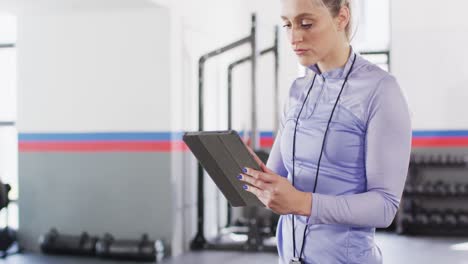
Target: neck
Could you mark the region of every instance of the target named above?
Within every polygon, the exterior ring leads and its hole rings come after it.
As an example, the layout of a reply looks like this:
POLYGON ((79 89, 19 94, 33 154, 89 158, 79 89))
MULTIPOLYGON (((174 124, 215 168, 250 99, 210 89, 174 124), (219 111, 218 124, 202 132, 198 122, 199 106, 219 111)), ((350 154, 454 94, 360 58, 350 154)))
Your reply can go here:
POLYGON ((349 43, 344 43, 335 48, 325 57, 320 61, 317 64, 319 68, 322 73, 338 68, 341 68, 345 66, 349 58, 351 50, 349 43))

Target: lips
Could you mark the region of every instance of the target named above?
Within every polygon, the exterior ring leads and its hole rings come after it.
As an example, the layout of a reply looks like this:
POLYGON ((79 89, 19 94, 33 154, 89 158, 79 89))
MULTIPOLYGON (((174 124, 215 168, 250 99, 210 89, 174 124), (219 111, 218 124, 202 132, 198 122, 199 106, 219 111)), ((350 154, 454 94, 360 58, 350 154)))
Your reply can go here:
POLYGON ((298 55, 303 55, 309 50, 305 49, 294 49, 294 52, 298 55))

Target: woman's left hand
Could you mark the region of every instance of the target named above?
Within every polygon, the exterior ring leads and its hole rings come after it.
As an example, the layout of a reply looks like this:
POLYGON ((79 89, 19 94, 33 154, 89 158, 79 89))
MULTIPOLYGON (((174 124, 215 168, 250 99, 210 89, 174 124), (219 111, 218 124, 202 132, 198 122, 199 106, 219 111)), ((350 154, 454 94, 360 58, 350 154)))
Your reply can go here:
POLYGON ((245 168, 243 172, 239 177, 239 179, 247 183, 244 188, 258 197, 261 202, 268 208, 278 214, 284 215, 285 214, 290 214, 310 216, 312 201, 312 193, 302 192, 298 190, 285 178, 276 174, 265 166, 262 166, 263 172, 249 168, 245 168))

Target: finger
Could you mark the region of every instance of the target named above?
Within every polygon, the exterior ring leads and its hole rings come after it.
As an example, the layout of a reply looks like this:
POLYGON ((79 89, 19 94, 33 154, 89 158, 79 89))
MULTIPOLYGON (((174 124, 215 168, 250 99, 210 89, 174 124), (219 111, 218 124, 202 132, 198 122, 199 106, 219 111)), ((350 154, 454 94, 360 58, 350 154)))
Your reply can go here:
POLYGON ((243 187, 246 191, 250 192, 259 198, 263 197, 262 196, 262 191, 256 187, 247 185, 244 185, 243 187))
POLYGON ((238 178, 240 180, 244 182, 248 183, 253 186, 261 190, 270 190, 271 188, 270 184, 267 183, 261 180, 255 178, 249 175, 244 174, 240 174, 238 178))
POLYGON ((244 188, 247 191, 253 194, 263 203, 266 208, 268 208, 267 204, 268 202, 268 201, 264 196, 262 191, 257 188, 251 186, 245 185, 244 188))
POLYGON ((247 174, 255 178, 256 179, 261 180, 265 182, 269 182, 270 183, 275 181, 276 180, 276 176, 273 174, 262 172, 249 168, 244 168, 243 170, 244 174, 247 174))
POLYGON ((245 145, 249 152, 256 162, 262 169, 263 171, 263 167, 267 168, 263 162, 251 148, 244 142, 245 145))
POLYGON ((249 152, 260 167, 264 172, 273 173, 265 164, 258 156, 250 147, 251 146, 247 145, 244 141, 244 143, 249 152))
POLYGON ((263 164, 262 163, 261 168, 264 172, 271 173, 275 173, 267 167, 265 166, 267 165, 263 164))

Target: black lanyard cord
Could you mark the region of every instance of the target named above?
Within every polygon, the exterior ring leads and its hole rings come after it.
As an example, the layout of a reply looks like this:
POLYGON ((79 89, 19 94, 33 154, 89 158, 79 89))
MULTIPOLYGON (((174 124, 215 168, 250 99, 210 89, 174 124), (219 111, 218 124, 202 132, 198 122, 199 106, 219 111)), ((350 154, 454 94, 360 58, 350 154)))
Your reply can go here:
MULTIPOLYGON (((321 150, 317 166, 315 181, 314 186, 312 193, 315 193, 316 191, 318 181, 320 165, 325 146, 326 138, 334 113, 342 93, 350 75, 353 69, 357 56, 355 53, 351 67, 346 76, 340 91, 338 95, 333 108, 331 114, 329 118, 322 143, 321 150)), ((306 103, 310 93, 314 85, 317 74, 316 76, 315 74, 312 84, 309 89, 296 120, 295 128, 293 136, 293 152, 292 159, 293 163, 292 174, 292 184, 294 187, 295 177, 295 155, 296 137, 298 122, 303 109, 306 103)), ((295 224, 295 217, 296 216, 292 215, 292 225, 293 247, 293 255, 296 260, 296 249, 295 232, 294 228, 295 224)), ((308 227, 307 225, 304 229, 303 238, 299 257, 299 261, 302 258, 305 244, 306 234, 308 227)))
MULTIPOLYGON (((316 79, 317 74, 316 76, 315 74, 313 79, 312 84, 309 89, 306 96, 301 108, 298 114, 298 116, 296 120, 295 127, 293 135, 293 151, 292 160, 293 164, 292 173, 292 184, 294 187, 295 181, 295 176, 294 178, 295 172, 295 151, 296 143, 295 145, 296 139, 297 127, 299 119, 300 116, 311 91, 316 79)), ((292 224, 293 246, 294 251, 293 253, 295 259, 296 257, 296 244, 294 227, 295 225, 295 218, 293 214, 292 220, 292 224)))

